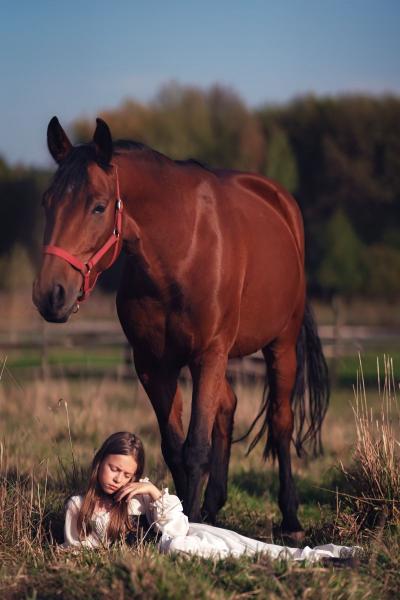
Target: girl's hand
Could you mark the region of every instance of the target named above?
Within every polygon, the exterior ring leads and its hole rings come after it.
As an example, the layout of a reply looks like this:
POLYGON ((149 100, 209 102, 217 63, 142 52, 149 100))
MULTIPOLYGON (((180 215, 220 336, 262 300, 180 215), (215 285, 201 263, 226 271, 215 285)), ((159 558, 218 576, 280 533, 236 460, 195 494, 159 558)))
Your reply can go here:
POLYGON ((118 502, 124 499, 127 503, 130 499, 139 494, 146 494, 150 495, 153 501, 158 500, 162 495, 160 491, 156 486, 149 482, 132 482, 123 486, 115 495, 115 498, 118 502))

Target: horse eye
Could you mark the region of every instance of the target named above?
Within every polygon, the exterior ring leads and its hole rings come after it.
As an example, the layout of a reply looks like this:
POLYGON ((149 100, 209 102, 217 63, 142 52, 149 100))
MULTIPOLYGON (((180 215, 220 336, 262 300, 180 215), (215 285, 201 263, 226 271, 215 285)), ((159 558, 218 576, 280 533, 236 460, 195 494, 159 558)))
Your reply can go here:
POLYGON ((98 214, 104 213, 105 209, 105 206, 98 204, 98 206, 97 204, 93 210, 93 213, 98 214))

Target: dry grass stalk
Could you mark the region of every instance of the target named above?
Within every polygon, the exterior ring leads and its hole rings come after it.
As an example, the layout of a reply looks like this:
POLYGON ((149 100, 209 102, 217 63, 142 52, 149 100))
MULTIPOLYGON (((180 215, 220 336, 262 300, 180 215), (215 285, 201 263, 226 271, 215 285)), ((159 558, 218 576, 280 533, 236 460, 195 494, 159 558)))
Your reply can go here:
POLYGON ((3 362, 0 369, 0 380, 1 382, 6 365, 7 360, 7 356, 4 357, 3 362))
POLYGON ((47 509, 47 494, 48 472, 47 465, 41 465, 42 469, 36 474, 33 470, 28 474, 21 472, 18 465, 10 468, 9 455, 3 443, 0 443, 0 550, 3 560, 7 560, 3 550, 8 547, 13 548, 13 552, 20 551, 36 557, 42 552, 45 534, 43 525, 47 509))
POLYGON ((354 394, 353 412, 356 430, 356 439, 351 468, 347 469, 341 464, 341 469, 353 493, 346 495, 347 504, 359 529, 364 526, 373 526, 381 529, 387 523, 400 524, 400 445, 399 438, 400 416, 396 395, 396 386, 394 374, 393 361, 384 355, 384 367, 383 386, 381 381, 379 359, 377 363, 379 404, 380 408, 378 413, 374 412, 367 400, 361 357, 354 394))

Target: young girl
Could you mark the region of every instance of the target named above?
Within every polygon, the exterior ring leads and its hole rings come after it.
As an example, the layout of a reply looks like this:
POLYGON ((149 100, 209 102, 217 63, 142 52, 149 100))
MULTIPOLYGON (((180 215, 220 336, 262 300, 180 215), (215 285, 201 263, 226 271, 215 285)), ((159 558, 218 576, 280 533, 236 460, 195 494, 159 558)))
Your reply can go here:
POLYGON ((308 547, 303 549, 291 548, 260 542, 231 531, 201 523, 189 523, 178 496, 168 494, 168 488, 161 491, 146 478, 142 478, 144 466, 144 451, 142 443, 138 437, 129 432, 118 432, 107 438, 94 457, 88 487, 85 496, 72 496, 67 504, 64 533, 64 547, 78 546, 91 548, 106 546, 133 531, 140 515, 146 515, 149 527, 153 526, 161 535, 159 547, 163 553, 178 552, 206 557, 222 558, 231 555, 235 556, 263 552, 274 558, 315 561, 325 558, 347 558, 352 556, 354 549, 330 544, 312 549, 308 547))

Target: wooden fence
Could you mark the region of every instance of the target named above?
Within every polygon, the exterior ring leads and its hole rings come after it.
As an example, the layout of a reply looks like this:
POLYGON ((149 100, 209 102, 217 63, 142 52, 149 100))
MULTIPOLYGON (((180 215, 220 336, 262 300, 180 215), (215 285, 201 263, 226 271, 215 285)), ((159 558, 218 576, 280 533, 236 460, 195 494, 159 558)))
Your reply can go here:
MULTIPOLYGON (((54 375, 60 372, 60 368, 54 368, 49 362, 49 355, 58 351, 77 350, 93 354, 100 351, 120 352, 120 360, 118 365, 113 367, 120 377, 135 377, 130 348, 122 331, 117 322, 77 321, 64 326, 43 324, 40 330, 31 330, 9 333, 0 331, 0 359, 1 363, 9 356, 9 365, 15 356, 20 356, 27 352, 36 353, 40 364, 32 370, 54 375)), ((332 362, 344 356, 355 355, 359 352, 363 353, 375 348, 391 348, 397 346, 400 336, 400 330, 376 327, 344 326, 338 330, 330 326, 320 326, 319 332, 326 357, 332 362)), ((229 361, 228 376, 233 380, 255 381, 264 377, 265 368, 262 353, 258 352, 250 356, 229 361)), ((81 365, 73 363, 61 369, 63 373, 69 374, 80 369, 81 365)), ((183 371, 182 377, 188 377, 187 371, 183 371)))

